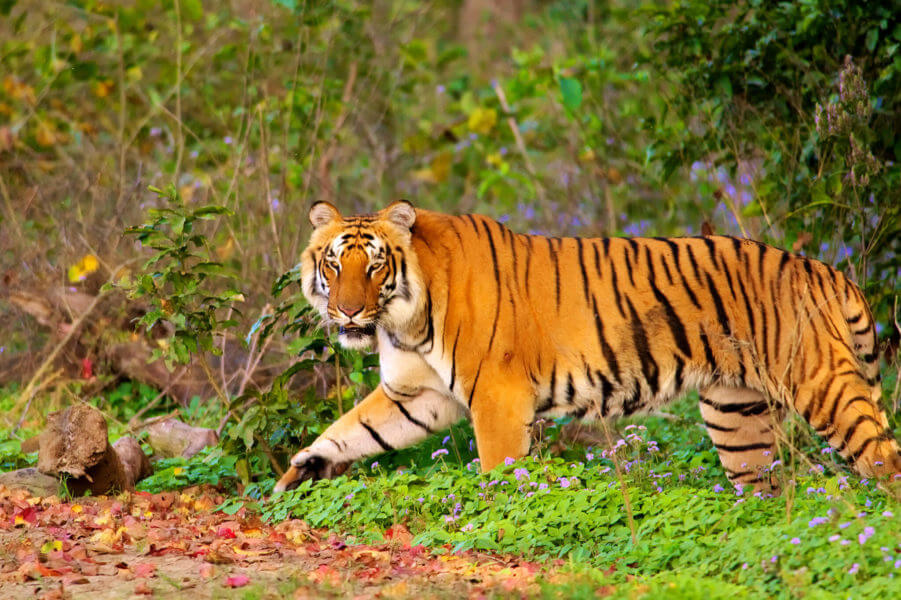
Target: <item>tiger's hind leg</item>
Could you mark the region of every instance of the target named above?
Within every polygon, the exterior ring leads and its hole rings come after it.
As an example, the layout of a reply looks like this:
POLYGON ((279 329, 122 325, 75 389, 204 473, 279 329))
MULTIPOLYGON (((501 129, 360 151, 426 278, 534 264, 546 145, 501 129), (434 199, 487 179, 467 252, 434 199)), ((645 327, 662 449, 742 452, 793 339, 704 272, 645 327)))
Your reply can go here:
POLYGON ((857 367, 856 356, 841 356, 836 352, 832 362, 798 387, 794 397, 795 408, 825 440, 843 457, 847 459, 862 477, 883 477, 901 474, 901 451, 889 428, 886 415, 880 406, 881 394, 879 383, 872 376, 869 380, 857 367))
POLYGON ((708 432, 730 481, 735 485, 752 486, 754 490, 766 493, 776 491, 779 487, 769 468, 776 456, 776 438, 775 429, 780 426, 784 416, 784 410, 778 407, 761 392, 747 388, 739 388, 723 386, 712 386, 700 391, 700 411, 708 432))

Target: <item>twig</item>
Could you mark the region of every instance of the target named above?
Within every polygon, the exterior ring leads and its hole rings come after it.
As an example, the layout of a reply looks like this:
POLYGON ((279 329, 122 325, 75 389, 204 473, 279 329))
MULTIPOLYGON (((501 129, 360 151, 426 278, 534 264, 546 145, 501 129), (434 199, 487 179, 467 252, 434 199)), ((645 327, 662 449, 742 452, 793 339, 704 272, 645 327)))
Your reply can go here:
POLYGON ((278 263, 279 272, 284 272, 284 261, 281 250, 279 236, 275 218, 269 178, 268 147, 266 143, 266 128, 261 105, 258 110, 260 133, 260 138, 262 161, 263 162, 262 175, 265 184, 266 194, 266 204, 270 218, 270 225, 272 230, 278 263))
POLYGON ((497 97, 502 108, 507 115, 506 121, 514 137, 517 148, 522 156, 525 164, 526 168, 535 181, 536 190, 542 199, 544 195, 544 190, 537 178, 535 170, 528 155, 524 141, 506 98, 503 90, 496 80, 493 84, 493 89, 497 97))
POLYGON ((124 53, 122 45, 122 38, 119 23, 119 11, 117 11, 115 22, 116 41, 118 54, 118 60, 117 71, 119 79, 119 100, 120 104, 119 111, 118 135, 119 145, 118 170, 119 170, 118 193, 116 206, 119 211, 123 210, 122 204, 125 194, 126 160, 126 154, 127 146, 125 142, 126 114, 126 106, 124 60, 124 53))
POLYGON ((187 373, 187 367, 185 365, 177 375, 173 377, 159 393, 155 396, 153 400, 136 412, 134 416, 129 420, 128 427, 129 432, 136 430, 138 427, 138 419, 145 414, 157 406, 174 385, 187 373))
POLYGON ((284 470, 275 458, 273 451, 263 436, 255 436, 260 446, 268 458, 272 466, 278 477, 284 476, 284 470))
MULTIPOLYGON (((53 362, 58 354, 68 343, 79 329, 82 324, 97 306, 101 299, 105 298, 108 293, 101 291, 92 301, 86 309, 71 325, 65 335, 47 357, 34 374, 19 397, 19 400, 10 412, 14 413, 20 410, 23 405, 29 404, 32 396, 35 392, 40 378, 53 362)), ((112 272, 108 281, 109 281, 123 268, 131 261, 128 261, 119 265, 112 272)))
POLYGON ((616 454, 614 445, 608 427, 606 418, 601 419, 611 458, 614 464, 615 469, 620 485, 628 520, 633 546, 637 546, 637 539, 636 528, 630 498, 624 476, 616 454))
POLYGON ((6 184, 1 174, 0 176, 0 195, 2 195, 6 209, 7 217, 12 224, 20 241, 24 243, 24 239, 21 226, 16 216, 16 212, 13 208, 11 199, 6 184))
POLYGON ((15 427, 12 431, 13 434, 19 430, 23 424, 32 402, 37 392, 47 387, 57 379, 61 374, 63 370, 57 370, 40 383, 40 385, 36 388, 34 393, 29 398, 17 422, 15 427))
POLYGON ((344 87, 341 100, 341 111, 335 121, 331 134, 331 141, 328 147, 319 159, 317 170, 321 188, 321 199, 331 202, 334 200, 334 187, 329 176, 329 167, 338 146, 338 135, 347 117, 347 106, 352 94, 357 75, 357 62, 353 61, 350 66, 347 80, 344 87))
MULTIPOLYGON (((252 338, 241 382, 235 395, 239 397, 242 395, 253 372, 255 372, 262 358, 265 354, 269 344, 273 338, 271 336, 267 337, 259 351, 255 350, 259 340, 260 331, 258 330, 252 338), (256 358, 254 359, 254 352, 256 352, 256 358)), ((268 313, 271 309, 271 305, 267 303, 262 309, 261 313, 268 313)))
POLYGON ((176 118, 177 122, 176 131, 176 141, 177 149, 175 166, 174 171, 174 178, 176 185, 179 185, 179 176, 184 153, 184 135, 182 129, 182 95, 181 90, 183 77, 182 70, 182 22, 180 4, 180 0, 175 0, 174 4, 176 16, 176 87, 175 91, 176 97, 176 118))

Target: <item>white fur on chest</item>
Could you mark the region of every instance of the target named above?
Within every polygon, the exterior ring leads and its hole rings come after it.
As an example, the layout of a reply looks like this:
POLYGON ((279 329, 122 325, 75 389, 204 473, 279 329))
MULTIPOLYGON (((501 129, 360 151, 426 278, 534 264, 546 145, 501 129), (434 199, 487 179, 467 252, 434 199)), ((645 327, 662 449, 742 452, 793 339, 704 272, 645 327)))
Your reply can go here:
POLYGON ((379 328, 377 332, 381 379, 394 389, 413 392, 414 391, 434 390, 447 397, 453 397, 449 389, 438 373, 426 360, 421 354, 399 349, 393 346, 387 335, 379 328))

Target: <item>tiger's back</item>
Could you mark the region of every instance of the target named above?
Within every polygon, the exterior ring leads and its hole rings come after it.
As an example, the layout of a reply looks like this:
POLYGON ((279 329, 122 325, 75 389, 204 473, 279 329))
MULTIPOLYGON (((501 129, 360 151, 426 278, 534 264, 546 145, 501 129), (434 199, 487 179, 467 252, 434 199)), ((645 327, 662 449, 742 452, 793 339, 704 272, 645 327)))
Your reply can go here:
MULTIPOLYGON (((380 332, 380 354, 394 385, 383 376, 386 397, 401 420, 424 391, 432 392, 430 404, 446 399, 466 408, 473 421, 483 467, 488 470, 508 456, 520 456, 528 452, 528 426, 536 416, 571 414, 586 417, 607 417, 651 410, 694 387, 701 391, 701 412, 729 476, 735 483, 765 485, 765 471, 773 457, 779 423, 787 410, 795 409, 862 474, 869 476, 901 473, 901 459, 879 403, 874 321, 860 290, 839 272, 822 263, 751 241, 726 237, 607 239, 551 238, 515 234, 501 224, 480 215, 451 216, 417 209, 407 238, 392 239, 386 246, 401 259, 407 277, 422 289, 421 307, 409 327, 380 332), (412 364, 432 370, 440 384, 422 388, 396 374, 412 364), (392 394, 391 387, 404 388, 406 395, 392 394)), ((381 448, 397 446, 376 432, 382 439, 381 448)))

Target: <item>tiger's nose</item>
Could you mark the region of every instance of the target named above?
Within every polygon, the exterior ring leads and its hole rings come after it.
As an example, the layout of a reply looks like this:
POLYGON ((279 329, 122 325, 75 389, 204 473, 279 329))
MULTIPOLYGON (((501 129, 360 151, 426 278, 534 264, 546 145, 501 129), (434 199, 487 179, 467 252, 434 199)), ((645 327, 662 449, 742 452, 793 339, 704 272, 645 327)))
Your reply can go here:
POLYGON ((338 310, 342 313, 349 318, 351 318, 363 311, 363 304, 338 304, 338 310))

